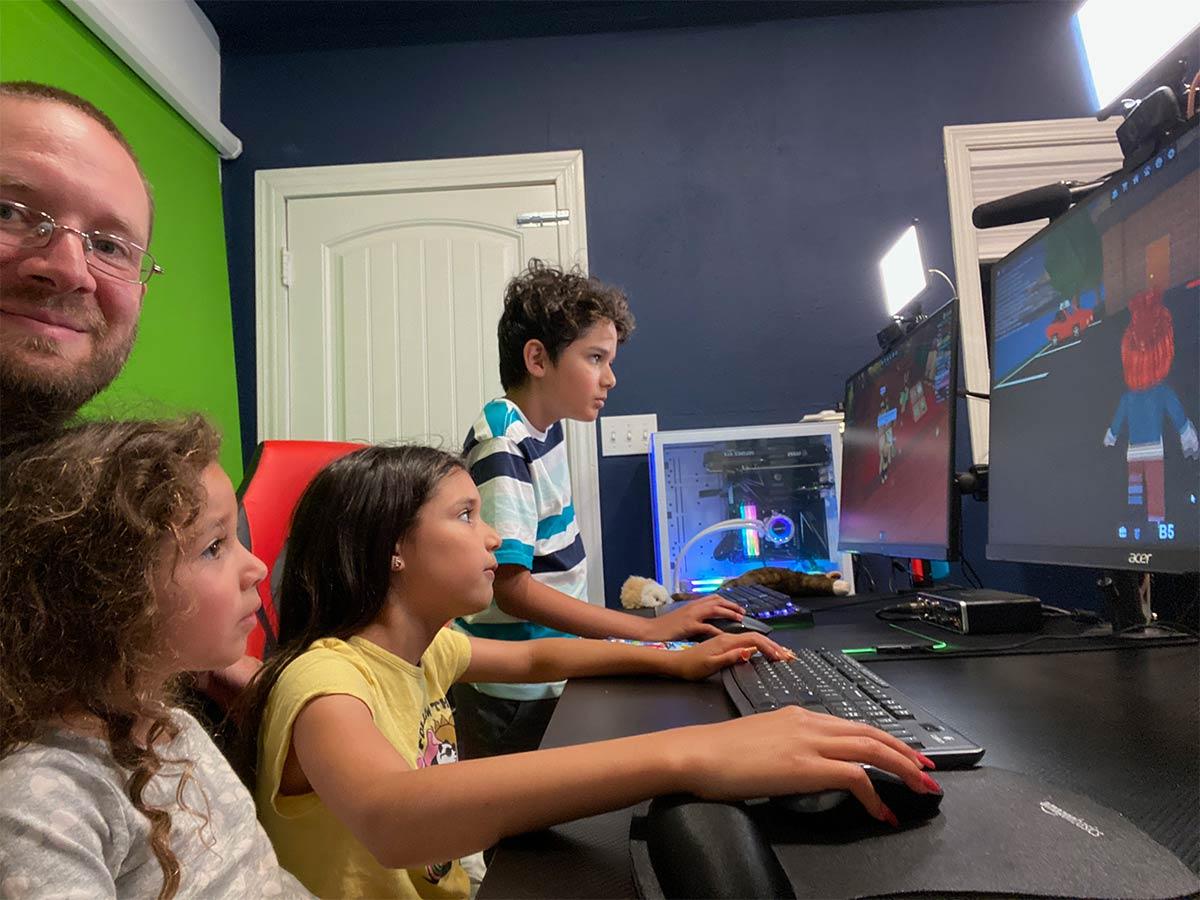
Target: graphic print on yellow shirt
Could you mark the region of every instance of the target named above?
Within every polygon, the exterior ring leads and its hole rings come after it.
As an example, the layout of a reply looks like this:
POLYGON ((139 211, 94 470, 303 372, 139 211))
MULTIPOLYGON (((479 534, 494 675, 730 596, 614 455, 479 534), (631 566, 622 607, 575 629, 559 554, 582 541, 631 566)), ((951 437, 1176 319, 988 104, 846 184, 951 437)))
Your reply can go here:
MULTIPOLYGON (((447 700, 442 698, 431 702, 424 711, 420 725, 420 736, 417 742, 417 768, 425 768, 430 766, 455 762, 458 760, 456 734, 452 711, 447 700)), ((425 877, 431 884, 437 884, 451 872, 453 860, 425 867, 425 877)))

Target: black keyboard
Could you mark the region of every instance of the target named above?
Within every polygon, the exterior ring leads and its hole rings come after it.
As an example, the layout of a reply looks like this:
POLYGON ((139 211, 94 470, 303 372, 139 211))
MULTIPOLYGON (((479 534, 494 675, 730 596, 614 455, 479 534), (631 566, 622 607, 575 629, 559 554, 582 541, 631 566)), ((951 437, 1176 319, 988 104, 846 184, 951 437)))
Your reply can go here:
POLYGON ((745 585, 743 586, 721 587, 714 593, 741 605, 745 610, 747 615, 762 622, 773 624, 813 625, 813 615, 811 610, 796 603, 790 596, 760 585, 745 585))
POLYGON ((848 720, 864 722, 891 734, 928 756, 941 768, 965 767, 977 763, 985 751, 897 690, 857 661, 837 651, 801 649, 795 661, 770 662, 760 655, 722 671, 722 680, 726 690, 741 715, 764 712, 791 705, 832 714, 848 720))

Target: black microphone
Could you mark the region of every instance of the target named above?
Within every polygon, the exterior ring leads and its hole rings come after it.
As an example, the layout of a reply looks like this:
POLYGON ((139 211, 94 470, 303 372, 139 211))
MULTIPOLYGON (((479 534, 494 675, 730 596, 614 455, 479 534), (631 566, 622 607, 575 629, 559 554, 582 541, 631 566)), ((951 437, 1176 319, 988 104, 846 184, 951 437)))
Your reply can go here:
POLYGON ((1047 218, 1052 219, 1067 211, 1073 203, 1096 187, 1101 182, 1085 183, 1061 181, 1056 183, 1031 189, 980 205, 973 210, 972 221, 976 228, 983 229, 1047 218))

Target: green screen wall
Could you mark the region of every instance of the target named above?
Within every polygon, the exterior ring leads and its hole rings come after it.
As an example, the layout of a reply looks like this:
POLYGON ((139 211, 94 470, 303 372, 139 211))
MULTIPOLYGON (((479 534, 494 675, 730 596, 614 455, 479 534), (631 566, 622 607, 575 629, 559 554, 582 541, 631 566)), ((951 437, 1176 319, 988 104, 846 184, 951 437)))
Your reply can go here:
POLYGON ((112 117, 136 151, 155 193, 156 218, 151 250, 166 272, 153 278, 148 287, 136 343, 127 366, 112 386, 89 406, 88 413, 121 416, 161 416, 196 410, 207 415, 224 433, 220 462, 237 486, 242 468, 228 277, 217 151, 57 0, 0 0, 0 80, 37 80, 61 87, 87 98, 112 117))

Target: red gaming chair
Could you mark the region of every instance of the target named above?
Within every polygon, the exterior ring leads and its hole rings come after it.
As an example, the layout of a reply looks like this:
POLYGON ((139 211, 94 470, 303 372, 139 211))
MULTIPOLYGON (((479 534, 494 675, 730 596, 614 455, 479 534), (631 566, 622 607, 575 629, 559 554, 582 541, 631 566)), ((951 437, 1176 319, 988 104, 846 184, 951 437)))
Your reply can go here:
POLYGON ((261 659, 274 648, 278 633, 278 615, 272 596, 272 584, 276 577, 275 568, 285 541, 294 509, 301 495, 315 475, 331 461, 367 445, 357 443, 290 440, 268 440, 259 444, 238 492, 238 536, 242 543, 268 566, 268 576, 257 586, 263 604, 258 613, 258 625, 248 638, 246 653, 261 659))

